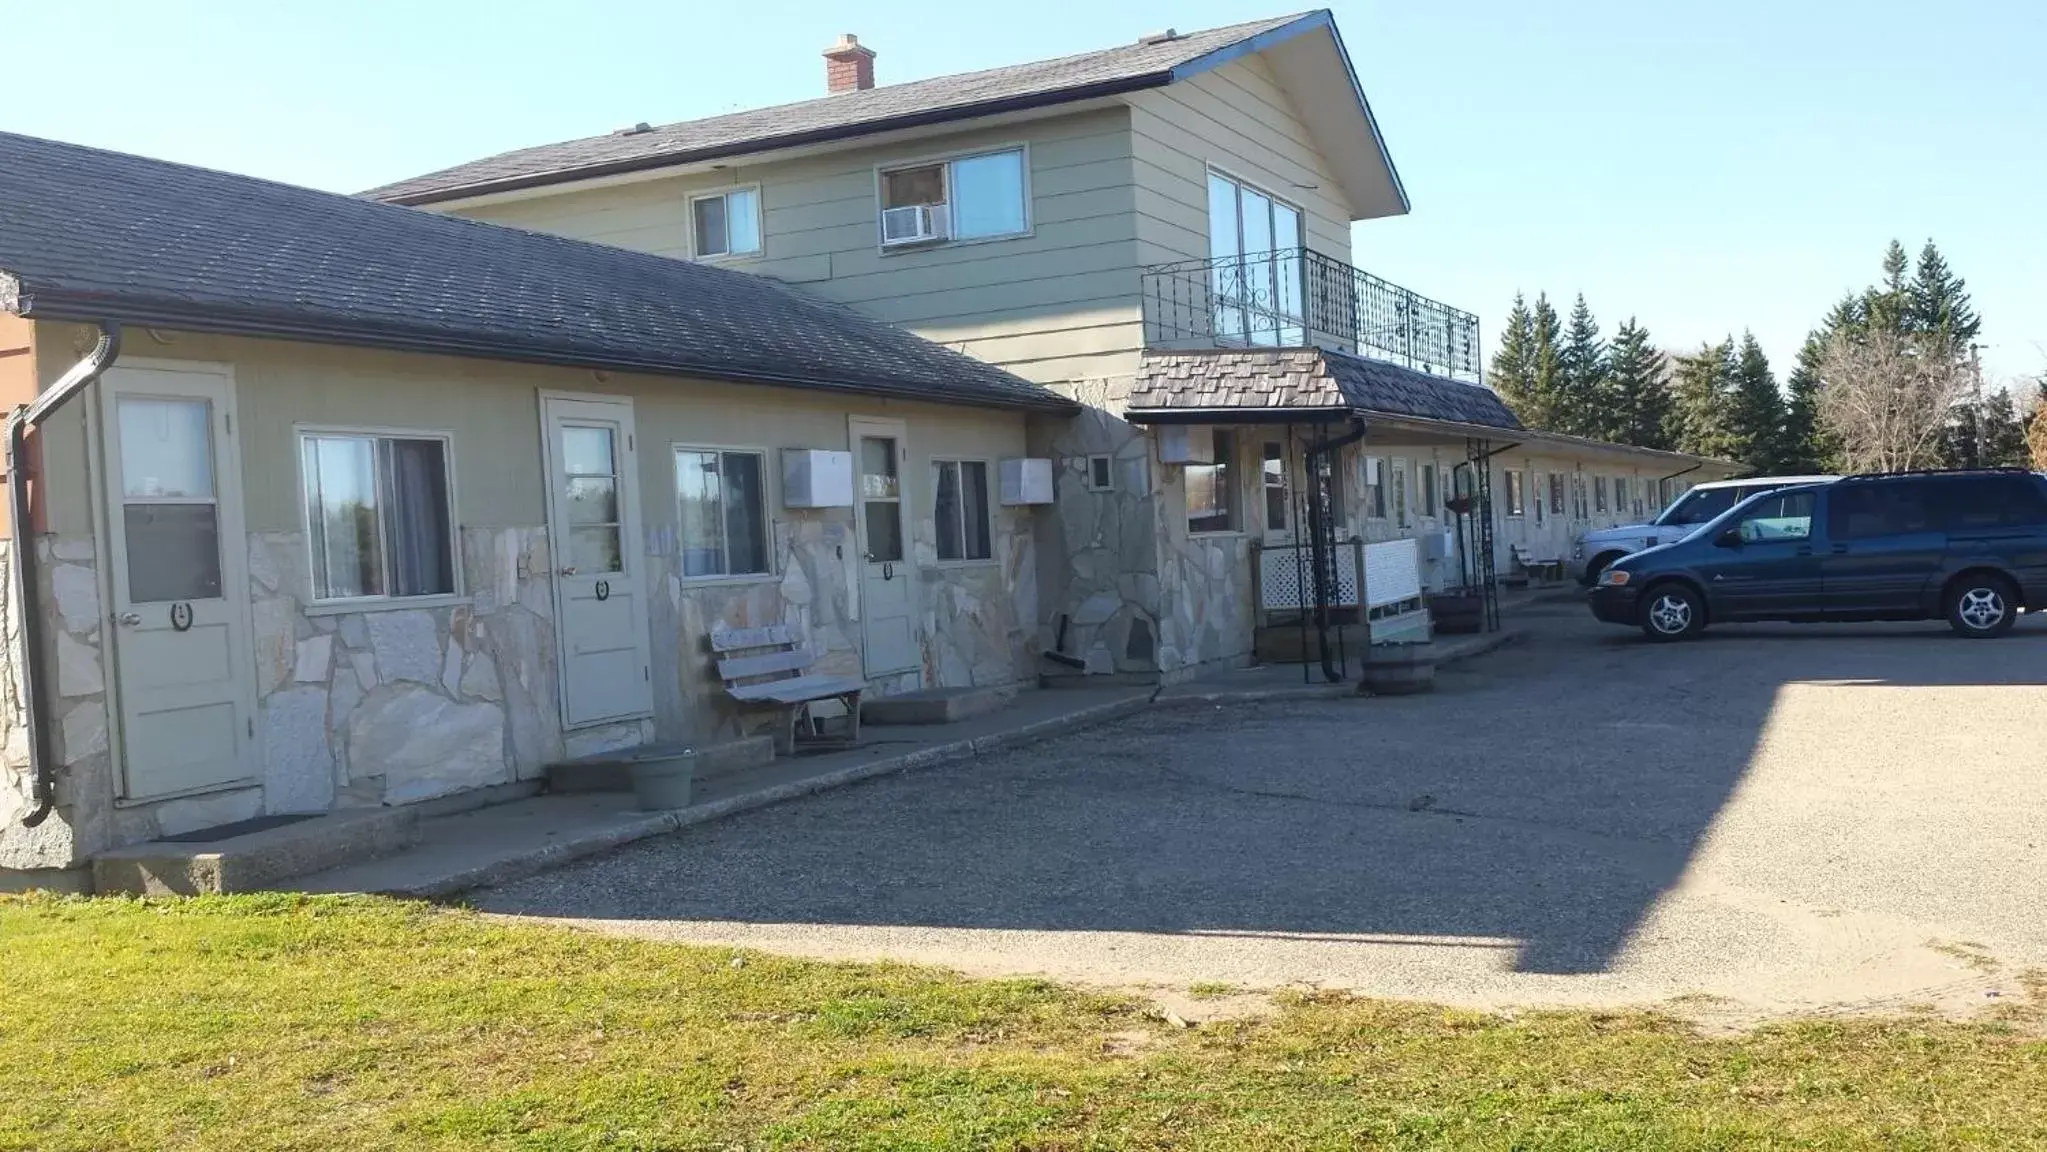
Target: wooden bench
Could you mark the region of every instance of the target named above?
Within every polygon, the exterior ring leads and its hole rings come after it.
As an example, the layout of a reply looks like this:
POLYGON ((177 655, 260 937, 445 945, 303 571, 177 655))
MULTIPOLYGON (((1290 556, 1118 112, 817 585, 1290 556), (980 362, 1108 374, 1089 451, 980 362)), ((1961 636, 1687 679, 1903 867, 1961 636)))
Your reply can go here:
POLYGON ((1547 580, 1562 581, 1565 576, 1565 562, 1561 557, 1550 559, 1537 559, 1525 545, 1515 544, 1510 546, 1510 555, 1515 563, 1531 575, 1547 580))
POLYGON ((860 698, 865 686, 861 678, 807 673, 815 655, 802 647, 788 625, 712 631, 709 641, 725 692, 744 709, 778 709, 786 714, 773 733, 778 755, 793 754, 800 735, 805 743, 854 745, 859 739, 860 698), (833 733, 821 733, 810 715, 810 705, 827 699, 840 702, 846 715, 833 733))

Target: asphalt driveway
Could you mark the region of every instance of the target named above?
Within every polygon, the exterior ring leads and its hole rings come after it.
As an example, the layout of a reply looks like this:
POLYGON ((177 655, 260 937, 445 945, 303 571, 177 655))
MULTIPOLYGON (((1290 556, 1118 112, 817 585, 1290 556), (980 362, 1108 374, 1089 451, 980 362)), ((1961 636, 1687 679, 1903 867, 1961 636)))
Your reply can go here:
POLYGON ((2019 975, 2047 962, 2047 619, 2030 619, 2002 642, 1959 642, 1941 626, 1747 627, 1716 630, 1692 644, 1654 648, 1563 603, 1525 611, 1530 640, 1447 673, 1433 696, 1167 709, 1014 753, 878 781, 696 828, 479 895, 482 907, 664 937, 843 958, 895 957, 988 973, 1035 973, 1107 983, 1318 985, 1468 1004, 1730 1002, 1743 1011, 1935 1007, 1963 1012, 2019 994, 2019 975))

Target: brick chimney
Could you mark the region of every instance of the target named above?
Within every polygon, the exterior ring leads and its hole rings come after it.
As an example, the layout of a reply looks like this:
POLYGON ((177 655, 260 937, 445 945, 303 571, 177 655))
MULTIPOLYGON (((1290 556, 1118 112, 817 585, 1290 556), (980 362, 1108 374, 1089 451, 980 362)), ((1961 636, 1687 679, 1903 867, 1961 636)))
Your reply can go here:
POLYGON ((876 54, 873 50, 860 45, 853 34, 842 34, 838 41, 822 52, 827 64, 828 91, 833 94, 872 89, 875 85, 873 64, 876 54))

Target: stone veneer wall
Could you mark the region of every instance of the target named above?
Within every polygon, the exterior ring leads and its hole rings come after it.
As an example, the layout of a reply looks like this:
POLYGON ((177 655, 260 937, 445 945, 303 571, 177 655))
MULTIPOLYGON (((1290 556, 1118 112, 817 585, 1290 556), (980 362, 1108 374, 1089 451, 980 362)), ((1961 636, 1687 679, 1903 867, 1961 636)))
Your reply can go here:
MULTIPOLYGON (((737 710, 723 693, 707 644, 711 631, 787 623, 817 656, 813 673, 861 676, 861 624, 855 612, 859 549, 853 509, 785 510, 772 525, 777 574, 755 578, 684 581, 671 548, 649 556, 658 736, 664 740, 723 740, 772 723, 771 715, 737 710)), ((922 656, 922 672, 887 678, 871 686, 875 692, 1017 683, 1033 674, 1036 655, 1037 579, 1029 508, 995 508, 992 563, 951 564, 937 560, 935 526, 929 516, 910 523, 910 578, 917 579, 916 632, 922 656)))
POLYGON ((20 697, 19 662, 22 656, 19 613, 12 601, 11 573, 6 573, 6 673, 0 712, 5 722, 4 779, 0 779, 0 869, 67 868, 114 842, 113 784, 103 658, 101 652, 103 618, 92 542, 88 537, 37 536, 38 598, 50 614, 49 643, 43 654, 44 690, 55 731, 57 811, 35 829, 24 828, 19 821, 33 808, 33 785, 29 771, 25 703, 20 697))

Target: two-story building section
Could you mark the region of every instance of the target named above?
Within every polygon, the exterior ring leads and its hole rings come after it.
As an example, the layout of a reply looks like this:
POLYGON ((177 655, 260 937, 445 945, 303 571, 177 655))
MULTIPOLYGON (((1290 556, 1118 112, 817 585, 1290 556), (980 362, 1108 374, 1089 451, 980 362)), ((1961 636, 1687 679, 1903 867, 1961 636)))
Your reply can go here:
POLYGON ((189 872, 193 849, 158 855, 162 837, 255 843, 260 857, 312 870, 343 847, 390 850, 419 814, 533 795, 557 765, 655 744, 743 746, 858 734, 861 699, 956 688, 991 697, 1050 675, 1168 681, 1262 657, 1294 660, 1427 633, 1425 604, 1485 612, 1496 575, 1563 559, 1574 529, 1642 515, 1682 476, 1722 476, 1724 464, 1527 432, 1480 382, 1477 320, 1353 266, 1352 224, 1407 211, 1407 199, 1329 14, 1320 11, 966 75, 875 87, 872 52, 848 36, 826 51, 829 95, 801 103, 513 152, 352 197, 0 132, 0 397, 10 406, 0 674, 0 884, 82 884, 88 864, 113 886, 173 888, 250 882, 189 872), (308 841, 276 823, 334 814, 308 841))
POLYGON ((1260 625, 1326 603, 1339 621, 1380 618, 1379 639, 1415 631, 1421 593, 1464 589, 1485 597, 1493 576, 1560 562, 1584 529, 1650 516, 1688 481, 1728 474, 1724 463, 1526 431, 1482 384, 1477 317, 1390 283, 1353 264, 1352 224, 1407 213, 1410 203, 1332 17, 1324 10, 1185 34, 1167 32, 1097 53, 877 87, 874 52, 848 35, 825 50, 828 95, 799 103, 525 149, 374 189, 374 198, 770 275, 1038 381, 1089 406, 1083 418, 1035 423, 1031 447, 1055 462, 1059 518, 1038 527, 1041 642, 1117 672, 1170 677, 1251 654, 1260 625))

